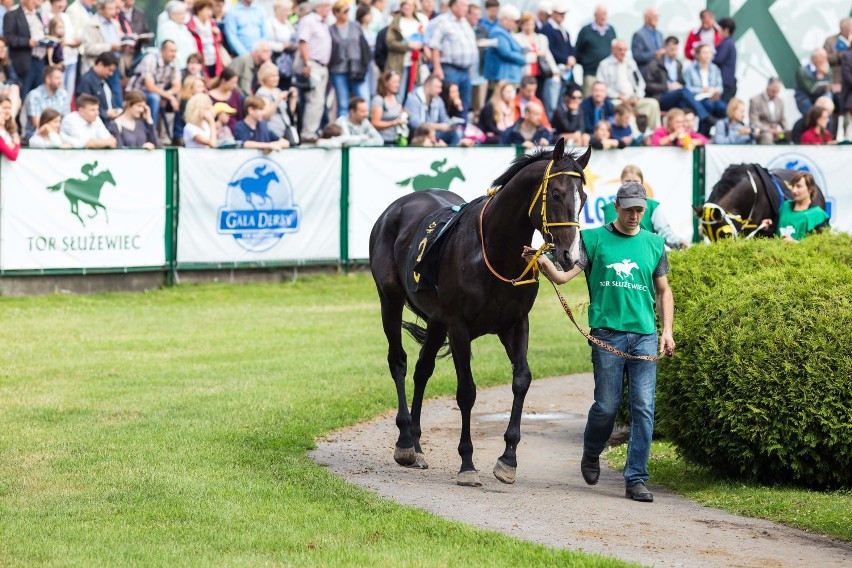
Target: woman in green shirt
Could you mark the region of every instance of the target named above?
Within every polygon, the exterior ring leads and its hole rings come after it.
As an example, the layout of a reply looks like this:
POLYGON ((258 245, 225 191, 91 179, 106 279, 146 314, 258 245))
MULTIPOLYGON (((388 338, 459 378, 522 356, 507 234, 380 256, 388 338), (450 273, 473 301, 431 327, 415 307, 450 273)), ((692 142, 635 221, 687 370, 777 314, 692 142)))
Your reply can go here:
MULTIPOLYGON (((825 210, 813 204, 817 189, 813 176, 807 172, 797 172, 791 179, 793 200, 785 200, 779 210, 779 216, 776 230, 776 234, 789 242, 799 242, 810 233, 819 232, 829 228, 829 217, 825 210)), ((763 224, 772 225, 771 219, 766 219, 763 224)))

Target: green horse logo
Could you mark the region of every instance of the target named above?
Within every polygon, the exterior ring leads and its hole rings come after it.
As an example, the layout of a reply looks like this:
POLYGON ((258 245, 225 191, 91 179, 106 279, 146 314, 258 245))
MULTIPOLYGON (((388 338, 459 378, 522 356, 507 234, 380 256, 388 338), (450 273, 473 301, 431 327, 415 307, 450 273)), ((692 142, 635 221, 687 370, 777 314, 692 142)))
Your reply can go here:
POLYGON ((464 182, 466 179, 458 166, 455 166, 445 171, 443 169, 447 162, 446 158, 443 160, 433 162, 430 166, 435 175, 422 174, 408 178, 404 180, 396 182, 398 186, 405 187, 410 185, 414 191, 420 191, 430 189, 438 189, 449 190, 451 182, 457 178, 464 182))
POLYGON ((115 181, 110 171, 106 170, 94 175, 92 173, 98 165, 97 161, 90 164, 84 164, 81 168, 81 173, 87 178, 81 179, 69 178, 46 188, 50 191, 55 192, 62 190, 69 201, 72 214, 78 218, 85 228, 86 224, 79 212, 79 203, 83 202, 91 207, 92 212, 87 218, 92 219, 96 217, 99 209, 103 210, 106 222, 109 222, 106 208, 99 200, 102 189, 105 184, 109 183, 115 186, 115 181))

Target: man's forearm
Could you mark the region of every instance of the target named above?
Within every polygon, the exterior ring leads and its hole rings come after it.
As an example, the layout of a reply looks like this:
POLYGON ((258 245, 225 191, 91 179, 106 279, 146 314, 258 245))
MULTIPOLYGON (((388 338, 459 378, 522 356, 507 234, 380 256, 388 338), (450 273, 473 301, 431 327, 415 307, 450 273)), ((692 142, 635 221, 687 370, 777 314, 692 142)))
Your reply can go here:
POLYGON ((666 287, 658 296, 657 300, 659 315, 662 326, 663 333, 672 333, 674 307, 673 295, 670 287, 666 287))

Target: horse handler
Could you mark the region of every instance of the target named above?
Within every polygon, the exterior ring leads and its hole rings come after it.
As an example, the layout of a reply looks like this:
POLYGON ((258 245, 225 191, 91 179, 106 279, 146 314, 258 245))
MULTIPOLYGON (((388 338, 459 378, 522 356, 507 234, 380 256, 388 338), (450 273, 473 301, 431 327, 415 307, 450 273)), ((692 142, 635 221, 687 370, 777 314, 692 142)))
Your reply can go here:
POLYGON ((600 471, 599 457, 612 433, 622 396, 624 375, 629 379, 631 420, 627 459, 623 474, 626 482, 626 497, 637 501, 652 502, 654 497, 645 484, 649 478, 647 467, 653 430, 655 400, 657 332, 655 317, 655 304, 662 327, 659 346, 660 355, 673 355, 675 347, 672 331, 674 299, 666 277, 670 270, 662 237, 639 227, 647 206, 647 196, 643 185, 630 181, 619 188, 615 203, 617 220, 602 227, 583 231, 581 235, 579 262, 568 271, 559 271, 545 255, 538 258, 540 270, 555 284, 564 284, 585 270, 590 299, 589 317, 595 386, 594 403, 590 409, 584 436, 584 450, 580 469, 586 483, 593 485, 598 482, 600 471), (612 353, 613 348, 623 355, 612 353))

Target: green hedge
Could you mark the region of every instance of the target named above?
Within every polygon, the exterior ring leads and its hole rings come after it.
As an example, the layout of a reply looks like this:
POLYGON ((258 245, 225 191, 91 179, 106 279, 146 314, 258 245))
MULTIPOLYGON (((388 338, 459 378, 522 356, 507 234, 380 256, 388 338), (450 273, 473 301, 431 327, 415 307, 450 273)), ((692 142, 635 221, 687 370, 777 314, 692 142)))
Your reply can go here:
POLYGON ((683 253, 671 255, 672 273, 670 277, 676 305, 675 327, 678 355, 659 364, 656 421, 661 432, 676 443, 683 456, 725 475, 773 483, 791 483, 816 488, 852 487, 852 235, 819 235, 793 245, 777 239, 740 240, 697 246, 683 253))

